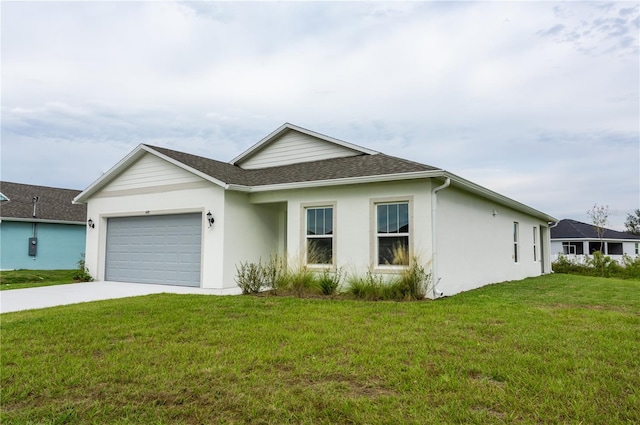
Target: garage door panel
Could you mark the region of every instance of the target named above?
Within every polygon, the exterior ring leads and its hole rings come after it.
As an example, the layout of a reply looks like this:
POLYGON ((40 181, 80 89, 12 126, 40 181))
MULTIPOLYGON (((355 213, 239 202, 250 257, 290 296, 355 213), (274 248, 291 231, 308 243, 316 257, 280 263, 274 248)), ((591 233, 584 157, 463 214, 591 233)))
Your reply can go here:
POLYGON ((192 286, 200 286, 202 214, 182 214, 177 215, 112 218, 108 220, 107 235, 106 280, 192 286))

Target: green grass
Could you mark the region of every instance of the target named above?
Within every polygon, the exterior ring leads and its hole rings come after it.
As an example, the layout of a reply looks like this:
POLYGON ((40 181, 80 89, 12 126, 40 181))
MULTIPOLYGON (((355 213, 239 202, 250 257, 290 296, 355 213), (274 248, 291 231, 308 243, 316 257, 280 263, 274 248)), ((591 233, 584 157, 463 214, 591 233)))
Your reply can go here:
POLYGON ((78 273, 78 270, 13 270, 11 271, 0 271, 0 290, 16 289, 20 289, 32 287, 56 285, 74 283, 74 274, 78 273))
POLYGON ((406 424, 581 423, 634 424, 640 422, 640 357, 637 352, 640 329, 640 282, 559 274, 490 286, 439 301, 409 302, 375 302, 259 296, 225 297, 165 294, 60 307, 1 315, 1 422, 27 424, 147 424, 254 423, 263 424, 310 423, 406 424))

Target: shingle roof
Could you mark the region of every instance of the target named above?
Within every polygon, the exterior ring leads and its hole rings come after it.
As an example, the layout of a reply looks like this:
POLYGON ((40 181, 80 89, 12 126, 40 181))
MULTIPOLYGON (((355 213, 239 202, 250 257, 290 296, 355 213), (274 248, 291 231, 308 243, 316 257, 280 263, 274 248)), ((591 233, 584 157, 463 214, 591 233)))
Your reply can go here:
MULTIPOLYGON (((569 219, 564 219, 559 221, 557 226, 550 228, 551 239, 600 239, 595 228, 592 224, 588 224, 569 219)), ((603 236, 603 239, 619 239, 640 240, 640 237, 629 233, 621 232, 609 229, 605 229, 603 236)))
POLYGON ((257 186, 301 182, 320 181, 346 178, 384 175, 439 170, 437 168, 403 159, 382 154, 371 155, 367 154, 341 158, 336 158, 267 168, 247 170, 234 165, 202 157, 155 146, 145 145, 158 152, 212 177, 229 184, 252 186, 257 186))
POLYGON ((0 216, 4 219, 16 218, 21 219, 53 221, 78 222, 84 223, 86 219, 86 205, 76 205, 71 202, 82 191, 8 182, 1 181, 0 190, 9 200, 0 202, 0 216), (35 219, 33 216, 34 208, 33 197, 38 196, 35 219))

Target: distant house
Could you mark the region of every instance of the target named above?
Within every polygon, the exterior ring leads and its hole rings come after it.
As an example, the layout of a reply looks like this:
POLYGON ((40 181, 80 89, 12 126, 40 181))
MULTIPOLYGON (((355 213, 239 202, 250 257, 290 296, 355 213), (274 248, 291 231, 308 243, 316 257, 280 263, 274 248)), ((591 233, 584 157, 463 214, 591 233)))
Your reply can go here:
POLYGON ((71 204, 74 198, 81 191, 8 182, 0 182, 0 270, 23 269, 44 270, 61 269, 74 269, 85 250, 86 226, 86 206, 71 204))
POLYGON ((183 285, 217 289, 220 294, 237 294, 236 267, 244 261, 256 262, 277 253, 317 271, 341 269, 349 273, 393 276, 407 267, 408 259, 415 257, 431 271, 437 286, 428 296, 450 295, 491 283, 524 278, 550 272, 549 225, 558 221, 551 216, 457 176, 442 169, 391 156, 286 123, 228 163, 146 144, 140 145, 75 198, 75 202, 88 205, 88 216, 96 225, 87 232, 87 267, 96 280, 183 285), (407 252, 406 261, 394 262, 394 252, 407 252))
POLYGON ((584 259, 584 255, 590 255, 596 251, 600 251, 614 259, 620 261, 625 254, 632 257, 636 257, 640 255, 640 236, 608 229, 605 229, 602 240, 602 244, 595 227, 591 224, 583 223, 578 221, 567 219, 563 219, 558 222, 557 226, 551 228, 551 248, 554 261, 561 255, 565 255, 575 257, 580 260, 584 259))

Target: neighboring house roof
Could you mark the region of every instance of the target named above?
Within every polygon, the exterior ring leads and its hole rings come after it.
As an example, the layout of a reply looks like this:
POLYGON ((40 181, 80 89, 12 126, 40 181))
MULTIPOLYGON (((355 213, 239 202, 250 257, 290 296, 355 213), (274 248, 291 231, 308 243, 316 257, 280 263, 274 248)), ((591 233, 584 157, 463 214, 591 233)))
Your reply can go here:
POLYGON ((68 223, 84 223, 86 219, 86 206, 72 204, 73 199, 82 191, 68 189, 40 186, 1 181, 0 186, 1 193, 9 200, 3 200, 0 205, 0 216, 2 220, 11 221, 45 222, 68 223), (38 197, 35 206, 35 218, 34 215, 34 197, 38 197))
POLYGON ((452 185, 507 206, 533 215, 550 222, 557 222, 555 218, 441 169, 366 149, 301 128, 287 123, 242 154, 228 163, 165 148, 142 144, 140 145, 75 198, 73 202, 84 203, 95 193, 99 191, 144 155, 152 154, 200 177, 228 190, 252 192, 386 181, 392 181, 433 177, 442 180, 450 179, 452 185), (238 164, 260 151, 266 148, 284 134, 291 131, 297 131, 316 138, 330 144, 337 144, 352 151, 349 156, 302 162, 263 168, 242 168, 238 164))
MULTIPOLYGON (((582 239, 599 240, 600 238, 594 225, 581 222, 569 219, 563 219, 558 222, 557 226, 551 228, 550 234, 552 239, 582 239)), ((609 229, 605 229, 603 235, 603 239, 614 240, 636 240, 640 241, 640 236, 634 235, 629 233, 621 232, 609 229)))

